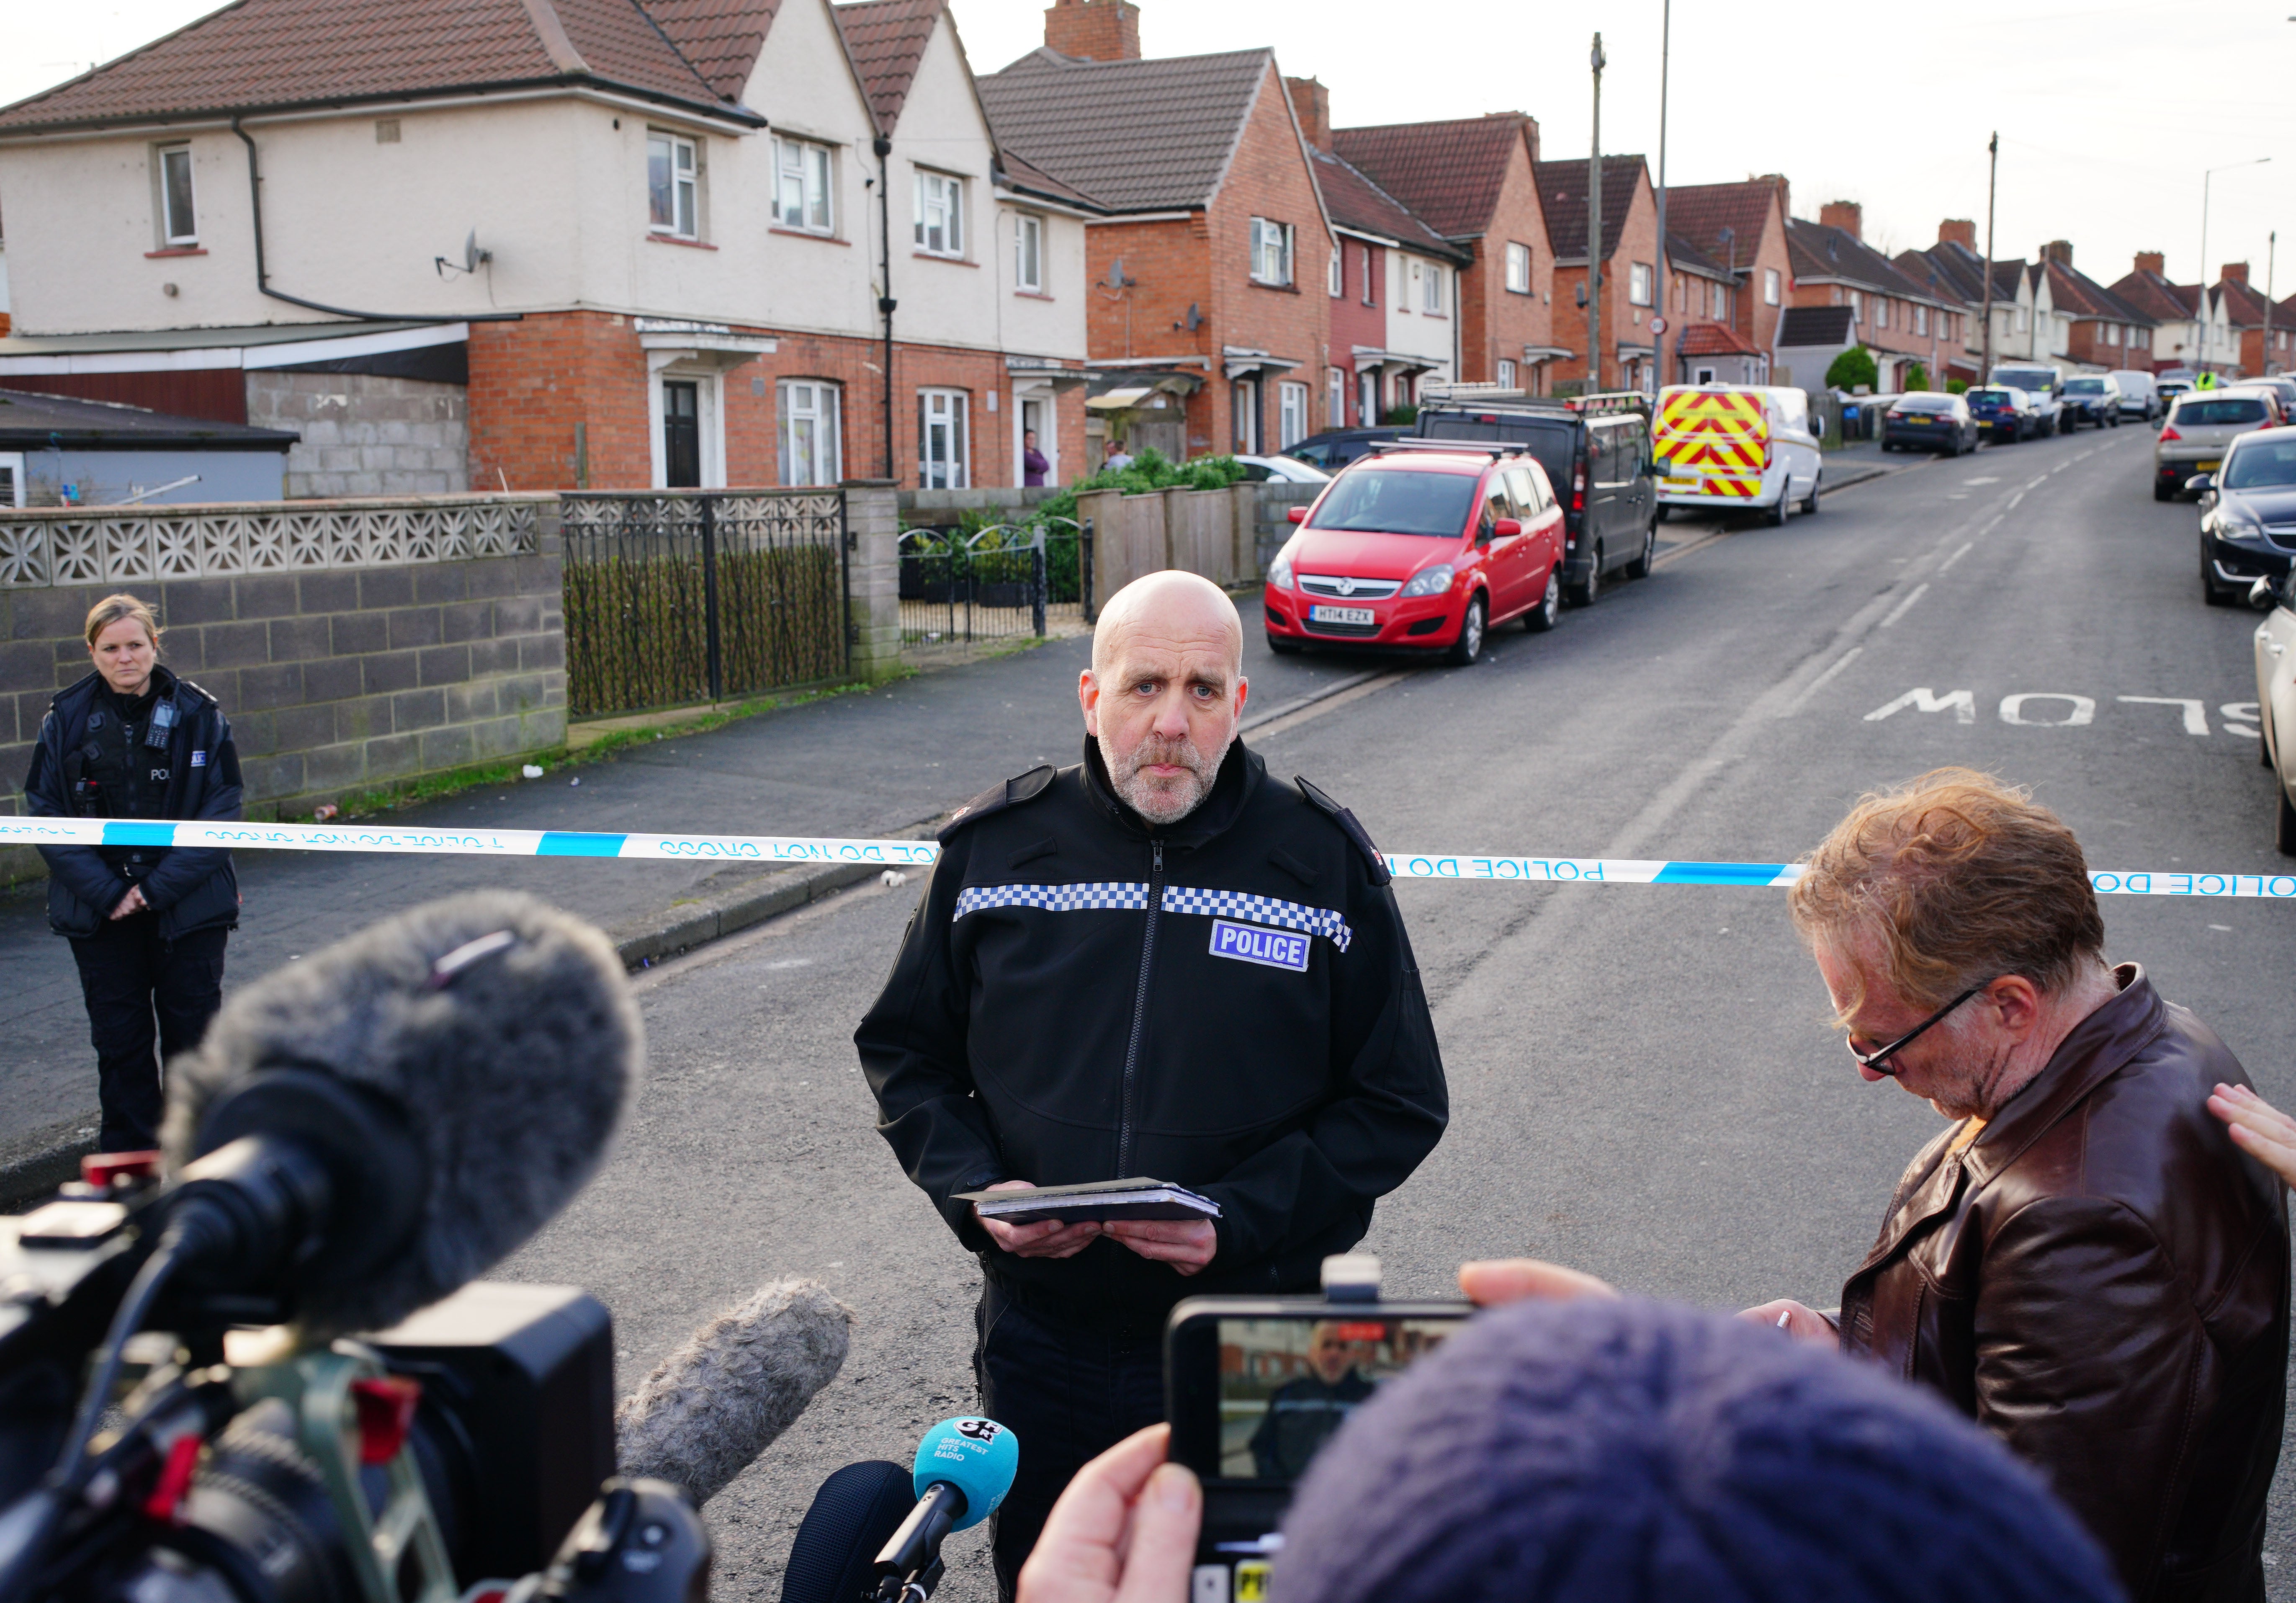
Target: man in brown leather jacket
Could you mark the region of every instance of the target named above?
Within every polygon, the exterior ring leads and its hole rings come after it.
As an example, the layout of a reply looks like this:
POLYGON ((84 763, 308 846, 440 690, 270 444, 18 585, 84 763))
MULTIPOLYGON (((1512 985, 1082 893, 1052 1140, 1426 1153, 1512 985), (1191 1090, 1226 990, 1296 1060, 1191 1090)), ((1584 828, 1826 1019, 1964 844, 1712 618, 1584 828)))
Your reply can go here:
POLYGON ((2157 994, 2138 966, 2104 964, 2103 924, 2077 841, 2056 818, 1989 777, 1948 769, 1862 801, 1813 855, 1791 896, 1793 918, 1813 951, 1866 1079, 1891 1077, 1954 1122, 1905 1171, 1874 1247, 1846 1284, 1838 1316, 1778 1301, 1748 1314, 1804 1338, 1833 1343, 1934 1388, 2040 1468, 2112 1556, 2135 1601, 2262 1599, 2266 1500, 2280 1448, 2289 1341, 2290 1245, 2280 1182, 2234 1145, 2206 1104, 2215 1086, 2247 1084, 2241 1065, 2202 1022, 2157 994))

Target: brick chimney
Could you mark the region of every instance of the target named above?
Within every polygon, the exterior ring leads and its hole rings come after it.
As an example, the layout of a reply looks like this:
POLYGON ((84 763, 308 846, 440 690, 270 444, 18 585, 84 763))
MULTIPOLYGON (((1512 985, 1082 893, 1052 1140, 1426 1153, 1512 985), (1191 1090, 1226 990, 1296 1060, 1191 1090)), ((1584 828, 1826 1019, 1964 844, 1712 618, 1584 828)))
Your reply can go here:
POLYGON ((2243 262, 2225 264, 2220 270, 2220 279, 2240 283, 2244 285, 2249 283, 2249 263, 2243 262))
POLYGON ((1944 219, 1939 226, 1937 243, 1942 245, 1949 243, 1957 243, 1972 251, 1977 251, 1973 219, 1944 219))
POLYGON ((2073 260, 2073 246, 2071 242, 2061 239, 2046 243, 2041 248, 2040 254, 2043 260, 2054 262, 2070 267, 2073 260))
POLYGON ((2164 253, 2158 251, 2136 252, 2134 258, 2134 270, 2137 273, 2165 276, 2164 267, 2165 260, 2164 253))
POLYGON ((1046 12, 1045 42, 1049 48, 1070 57, 1095 61, 1138 60, 1141 54, 1138 27, 1139 7, 1130 0, 1057 0, 1046 12))
POLYGON ((1312 148, 1328 152, 1332 145, 1328 88, 1317 79, 1286 77, 1284 80, 1302 135, 1312 148))
POLYGON ((1767 184, 1777 193, 1782 217, 1791 218, 1793 215, 1791 202, 1789 180, 1779 172, 1750 177, 1750 182, 1767 184))
POLYGON ((1862 207, 1858 202, 1841 201, 1823 203, 1819 220, 1823 226, 1838 227, 1862 240, 1862 207))

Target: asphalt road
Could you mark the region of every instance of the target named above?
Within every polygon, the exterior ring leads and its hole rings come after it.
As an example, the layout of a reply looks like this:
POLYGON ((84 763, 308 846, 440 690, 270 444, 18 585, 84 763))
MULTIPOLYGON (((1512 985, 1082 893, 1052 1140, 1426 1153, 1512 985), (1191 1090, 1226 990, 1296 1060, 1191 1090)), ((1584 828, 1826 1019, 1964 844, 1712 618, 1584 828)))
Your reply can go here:
MULTIPOLYGON (((2031 785, 2079 832, 2095 867, 2275 872, 2269 783, 2237 707, 2253 697, 2248 612, 2203 608, 2196 593, 2193 508, 2150 500, 2146 431, 2033 442, 1912 469, 1825 499, 1821 516, 1710 538, 1696 526, 1650 580, 1617 588, 1545 637, 1504 633, 1480 667, 1419 673, 1258 738, 1279 773, 1303 773, 1350 804, 1389 849, 1787 860, 1807 850, 1862 790, 1945 763, 1972 764, 2031 785)), ((1938 1122, 1925 1104, 1858 1078, 1825 1024, 1825 998, 1773 891, 1419 884, 1398 889, 1433 1001, 1454 1098, 1451 1131, 1430 1162, 1382 1209, 1371 1238, 1395 1293, 1441 1294, 1464 1257, 1531 1253, 1581 1266, 1636 1290, 1733 1308, 1784 1294, 1826 1305, 1869 1241, 1893 1180, 1938 1122)), ((507 1267, 511 1277, 586 1284, 615 1311, 625 1387, 696 1323, 777 1273, 820 1275, 857 1311, 845 1373, 763 1460, 713 1502, 721 1597, 776 1597, 782 1558, 815 1484, 847 1460, 907 1457, 922 1426, 969 1406, 974 1266, 899 1174, 877 1137, 849 1034, 881 981, 916 890, 864 887, 645 976, 652 1074, 616 1161, 575 1206, 507 1267)), ((2224 1034, 2268 1097, 2296 1100, 2288 1058, 2296 908, 2251 902, 2107 898, 2111 956, 2136 961, 2224 1034)), ((989 1596, 976 1538, 962 1538, 943 1597, 989 1596)), ((2271 1547, 2293 1533, 2285 1456, 2271 1547)), ((1054 703, 1014 717, 1069 718, 1054 703)), ((1255 640, 1251 670, 1275 667, 1255 640)))

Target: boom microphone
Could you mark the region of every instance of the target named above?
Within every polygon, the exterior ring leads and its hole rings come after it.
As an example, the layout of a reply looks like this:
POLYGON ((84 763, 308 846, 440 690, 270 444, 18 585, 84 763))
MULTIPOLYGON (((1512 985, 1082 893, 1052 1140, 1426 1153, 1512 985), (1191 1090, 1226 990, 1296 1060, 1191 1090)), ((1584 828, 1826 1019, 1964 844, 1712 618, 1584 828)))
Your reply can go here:
POLYGON ((480 892, 438 900, 383 921, 237 992, 213 1019, 198 1050, 172 1063, 163 1145, 175 1191, 168 1218, 205 1221, 201 1250, 184 1266, 194 1283, 281 1295, 310 1337, 389 1327, 475 1278, 524 1242, 589 1180, 604 1155, 642 1068, 643 1031, 623 969, 604 937, 589 925, 522 893, 480 892))
POLYGON ((777 1437, 838 1371, 848 1352, 851 1311, 816 1280, 780 1279, 763 1286, 745 1302, 715 1318, 663 1360, 617 1410, 618 1458, 623 1476, 659 1478, 685 1487, 697 1507, 708 1501, 777 1437))

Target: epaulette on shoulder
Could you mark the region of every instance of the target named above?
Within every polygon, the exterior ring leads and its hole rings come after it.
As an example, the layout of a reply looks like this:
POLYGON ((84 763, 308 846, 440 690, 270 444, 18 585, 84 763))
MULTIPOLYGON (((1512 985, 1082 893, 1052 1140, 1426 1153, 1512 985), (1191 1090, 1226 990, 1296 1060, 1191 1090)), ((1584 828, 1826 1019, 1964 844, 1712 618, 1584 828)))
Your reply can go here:
POLYGON ((1303 796, 1310 804, 1331 817, 1348 838, 1364 856, 1369 867, 1371 883, 1374 885, 1385 885, 1392 878, 1383 858, 1365 828, 1352 812, 1302 777, 1295 776, 1294 781, 1303 796))
POLYGON ((219 704, 218 698, 196 683, 178 675, 176 680, 177 687, 190 692, 195 696, 211 704, 219 704))
POLYGON ((947 823, 937 833, 937 840, 946 844, 955 833, 986 817, 1035 800, 1049 788, 1058 770, 1048 763, 1031 769, 981 793, 958 809, 947 823))

